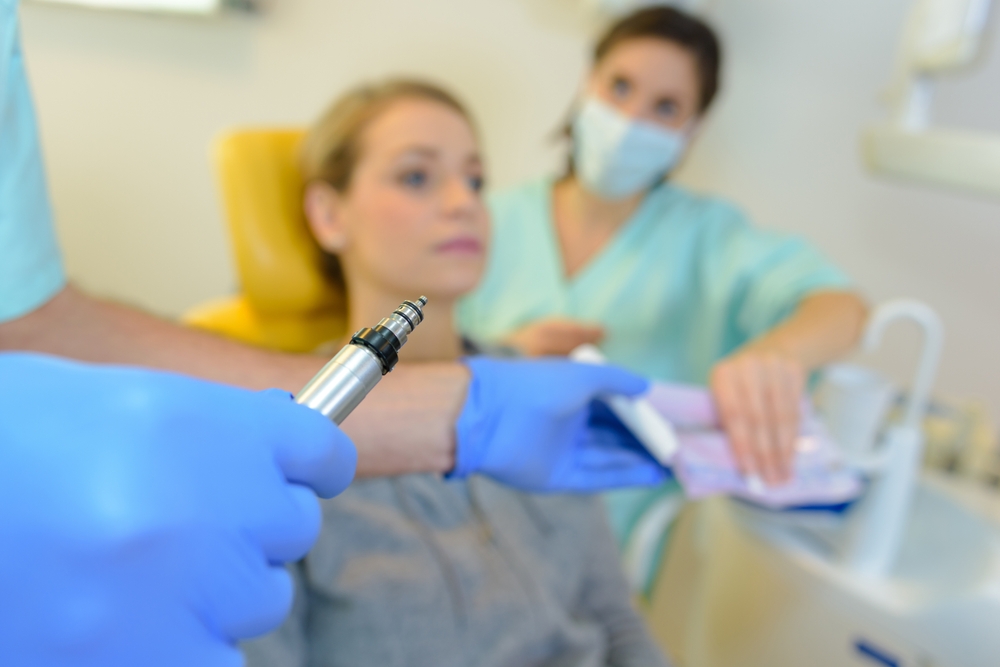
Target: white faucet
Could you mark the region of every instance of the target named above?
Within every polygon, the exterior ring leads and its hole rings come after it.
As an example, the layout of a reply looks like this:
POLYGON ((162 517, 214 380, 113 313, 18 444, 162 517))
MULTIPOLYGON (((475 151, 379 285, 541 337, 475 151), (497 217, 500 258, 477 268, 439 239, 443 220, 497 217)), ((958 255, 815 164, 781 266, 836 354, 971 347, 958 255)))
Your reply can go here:
POLYGON ((864 336, 863 344, 865 351, 874 351, 878 346, 887 327, 897 320, 910 320, 919 326, 923 333, 923 346, 914 380, 902 420, 888 428, 877 450, 869 456, 851 461, 871 475, 871 487, 850 519, 846 544, 841 556, 845 565, 857 573, 873 577, 883 577, 889 574, 896 560, 908 518, 914 488, 920 472, 923 450, 922 424, 939 363, 943 340, 943 327, 937 314, 925 304, 912 300, 895 300, 878 307, 871 317, 864 336))

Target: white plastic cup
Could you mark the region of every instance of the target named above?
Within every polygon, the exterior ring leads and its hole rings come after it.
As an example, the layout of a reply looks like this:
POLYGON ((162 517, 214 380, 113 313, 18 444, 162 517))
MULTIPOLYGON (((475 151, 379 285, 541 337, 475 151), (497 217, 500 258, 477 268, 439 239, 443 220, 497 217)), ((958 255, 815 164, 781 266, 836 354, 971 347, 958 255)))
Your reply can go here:
POLYGON ((896 395, 895 387, 885 378, 868 368, 851 364, 834 364, 826 368, 818 391, 819 405, 830 434, 848 456, 864 456, 872 452, 884 421, 896 395))

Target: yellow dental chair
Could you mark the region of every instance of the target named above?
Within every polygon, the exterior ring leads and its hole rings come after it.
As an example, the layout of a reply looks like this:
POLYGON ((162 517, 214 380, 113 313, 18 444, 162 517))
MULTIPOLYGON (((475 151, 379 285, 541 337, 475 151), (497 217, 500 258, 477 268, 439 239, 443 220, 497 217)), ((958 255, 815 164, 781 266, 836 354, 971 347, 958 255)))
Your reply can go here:
POLYGON ((241 292, 235 296, 217 299, 194 308, 182 318, 186 324, 254 345, 289 352, 308 352, 343 333, 346 326, 346 309, 342 298, 328 284, 321 269, 319 252, 311 238, 302 212, 302 185, 297 166, 297 150, 304 131, 297 129, 246 129, 229 132, 216 141, 214 156, 234 253, 241 292))

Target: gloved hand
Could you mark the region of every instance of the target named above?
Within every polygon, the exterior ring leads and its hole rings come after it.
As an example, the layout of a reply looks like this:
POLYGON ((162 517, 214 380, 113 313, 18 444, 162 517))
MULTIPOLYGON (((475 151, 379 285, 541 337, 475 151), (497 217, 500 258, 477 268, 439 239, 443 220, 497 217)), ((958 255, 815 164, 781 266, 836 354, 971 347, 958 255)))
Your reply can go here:
POLYGON ((647 381, 616 367, 589 365, 554 359, 510 361, 478 357, 464 360, 472 374, 465 405, 457 423, 456 468, 448 475, 458 479, 474 473, 486 475, 510 486, 531 492, 594 492, 614 488, 657 484, 669 477, 667 472, 607 410, 594 410, 594 399, 609 394, 637 395, 648 389, 647 381))
POLYGON ((357 454, 347 437, 321 415, 296 404, 283 391, 257 393, 170 374, 136 369, 89 366, 28 354, 0 354, 0 662, 7 667, 100 666, 237 666, 243 664, 234 640, 260 634, 278 625, 290 607, 293 585, 281 562, 302 558, 319 533, 321 514, 314 492, 331 497, 345 488, 352 478, 357 454))

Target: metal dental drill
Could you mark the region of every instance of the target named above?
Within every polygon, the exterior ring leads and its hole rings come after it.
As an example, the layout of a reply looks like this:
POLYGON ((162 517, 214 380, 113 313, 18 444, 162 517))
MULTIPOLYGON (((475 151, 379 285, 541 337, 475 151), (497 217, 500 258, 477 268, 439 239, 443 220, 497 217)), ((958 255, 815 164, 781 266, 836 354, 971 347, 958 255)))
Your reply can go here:
POLYGON ((391 371, 398 361, 398 352, 407 341, 407 337, 423 320, 423 309, 428 299, 422 295, 416 302, 406 300, 389 316, 373 327, 360 329, 352 338, 296 396, 295 401, 321 413, 339 425, 378 383, 382 376, 391 371))

